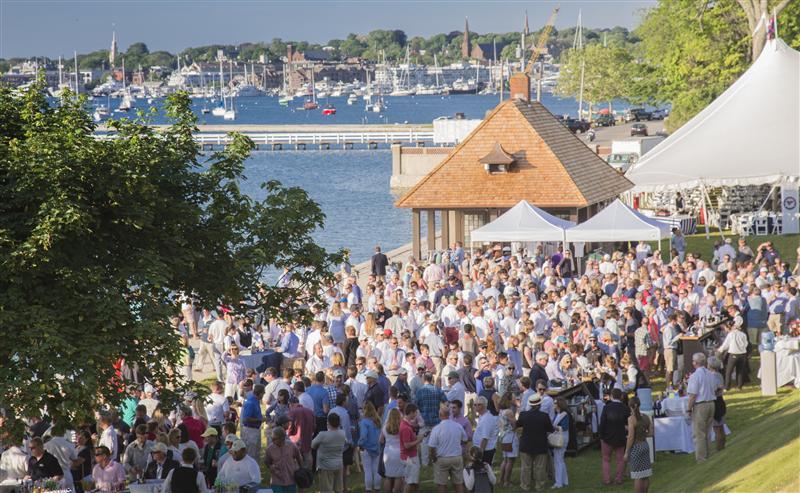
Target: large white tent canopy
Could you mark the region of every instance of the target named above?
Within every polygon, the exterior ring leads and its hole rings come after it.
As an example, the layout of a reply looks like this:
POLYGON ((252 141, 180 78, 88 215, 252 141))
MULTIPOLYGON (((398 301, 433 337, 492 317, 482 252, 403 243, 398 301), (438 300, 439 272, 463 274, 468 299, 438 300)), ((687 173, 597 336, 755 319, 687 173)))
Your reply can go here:
POLYGON ((648 153, 625 174, 635 185, 634 192, 673 190, 701 186, 720 186, 774 184, 796 179, 800 173, 800 146, 798 140, 800 133, 800 52, 793 50, 778 38, 767 42, 763 52, 747 71, 706 108, 648 153))
POLYGON ((665 223, 643 215, 629 207, 617 199, 586 221, 566 231, 566 238, 568 242, 606 242, 629 241, 659 241, 670 236, 670 226, 665 223))
POLYGON ((492 222, 472 231, 469 238, 473 242, 517 242, 556 241, 561 242, 565 240, 565 231, 575 225, 575 223, 558 218, 532 205, 526 201, 522 200, 492 222))

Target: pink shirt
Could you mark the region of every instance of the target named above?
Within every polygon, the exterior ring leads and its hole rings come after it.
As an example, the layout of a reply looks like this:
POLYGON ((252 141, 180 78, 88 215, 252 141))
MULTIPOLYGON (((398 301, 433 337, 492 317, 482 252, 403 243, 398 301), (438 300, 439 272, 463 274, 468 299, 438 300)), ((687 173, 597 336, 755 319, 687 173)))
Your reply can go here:
POLYGON ((99 464, 95 465, 92 471, 92 478, 96 488, 100 490, 104 490, 108 491, 112 490, 114 485, 122 485, 125 481, 125 474, 123 466, 119 463, 113 460, 104 468, 99 464))

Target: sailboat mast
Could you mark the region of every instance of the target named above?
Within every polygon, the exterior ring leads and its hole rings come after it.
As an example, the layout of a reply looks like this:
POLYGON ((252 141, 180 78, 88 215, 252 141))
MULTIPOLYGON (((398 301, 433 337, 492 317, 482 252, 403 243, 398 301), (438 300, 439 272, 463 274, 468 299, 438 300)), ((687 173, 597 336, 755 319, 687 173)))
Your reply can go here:
MULTIPOLYGON (((74 51, 74 56, 75 78, 75 90, 76 94, 80 94, 79 83, 78 63, 77 60, 77 51, 74 51)), ((123 61, 124 63, 124 58, 123 61)))

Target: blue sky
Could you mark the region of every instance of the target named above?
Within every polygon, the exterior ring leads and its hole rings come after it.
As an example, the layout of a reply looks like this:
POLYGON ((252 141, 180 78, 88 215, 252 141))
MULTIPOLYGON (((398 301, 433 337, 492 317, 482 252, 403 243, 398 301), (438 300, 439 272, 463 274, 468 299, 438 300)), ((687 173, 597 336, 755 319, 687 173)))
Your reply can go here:
POLYGON ((373 0, 350 1, 180 0, 0 0, 0 58, 42 55, 48 56, 69 55, 75 50, 85 52, 109 47, 112 28, 116 29, 120 46, 124 50, 131 42, 144 41, 151 50, 178 51, 186 47, 215 43, 235 44, 247 41, 268 41, 276 37, 317 42, 346 37, 349 32, 366 33, 374 29, 402 29, 410 36, 462 30, 465 16, 469 17, 470 30, 478 32, 507 32, 521 29, 526 8, 532 31, 543 25, 556 4, 561 7, 556 27, 575 25, 578 9, 582 9, 584 27, 636 26, 639 22, 641 10, 655 4, 655 0, 581 1, 438 1, 391 1, 373 0))

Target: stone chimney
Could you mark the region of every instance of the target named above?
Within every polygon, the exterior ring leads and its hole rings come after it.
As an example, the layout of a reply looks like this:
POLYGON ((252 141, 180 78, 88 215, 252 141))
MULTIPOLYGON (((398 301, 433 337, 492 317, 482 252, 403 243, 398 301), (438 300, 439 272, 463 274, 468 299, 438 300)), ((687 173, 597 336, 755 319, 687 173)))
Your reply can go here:
POLYGON ((518 72, 511 75, 509 79, 510 99, 521 99, 525 101, 530 101, 530 79, 528 75, 522 72, 518 72))
POLYGON ((293 48, 292 44, 287 44, 287 62, 292 62, 293 48))

